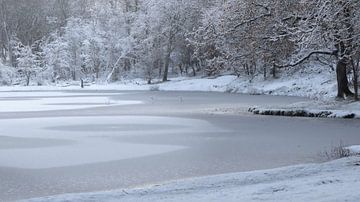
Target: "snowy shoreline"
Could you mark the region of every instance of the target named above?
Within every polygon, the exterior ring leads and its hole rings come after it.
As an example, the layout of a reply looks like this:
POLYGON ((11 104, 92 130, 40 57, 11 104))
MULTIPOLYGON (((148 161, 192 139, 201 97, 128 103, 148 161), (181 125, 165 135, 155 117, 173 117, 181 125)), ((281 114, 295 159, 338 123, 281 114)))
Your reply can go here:
POLYGON ((143 188, 128 189, 89 193, 69 194, 25 200, 23 202, 42 202, 53 201, 57 202, 72 201, 102 201, 106 202, 121 201, 131 202, 136 201, 171 201, 175 202, 190 201, 243 201, 331 201, 360 201, 360 194, 357 189, 360 185, 360 165, 359 146, 353 146, 354 150, 358 154, 350 157, 324 163, 299 165, 273 169, 219 175, 175 181, 143 188))
POLYGON ((269 115, 278 115, 287 114, 312 117, 341 118, 360 118, 360 103, 349 100, 341 101, 336 101, 336 80, 332 78, 332 74, 328 72, 325 76, 313 74, 304 78, 301 73, 295 74, 293 79, 274 79, 264 80, 261 78, 254 78, 258 80, 251 82, 245 78, 239 78, 232 75, 222 76, 214 78, 193 78, 181 77, 172 79, 168 82, 153 84, 149 85, 146 81, 142 79, 124 80, 120 82, 109 84, 89 84, 82 90, 77 82, 69 83, 64 83, 52 86, 4 86, 0 87, 0 93, 18 91, 67 91, 80 90, 85 91, 92 90, 96 91, 101 90, 138 91, 184 91, 242 93, 246 94, 259 95, 290 96, 309 98, 309 101, 296 103, 289 105, 261 106, 253 106, 249 111, 256 114, 269 115))
POLYGON ((287 79, 271 79, 265 80, 257 77, 255 81, 251 81, 247 78, 241 78, 231 75, 226 75, 212 78, 186 77, 179 77, 170 79, 168 82, 156 82, 153 84, 148 84, 144 79, 138 79, 124 80, 113 83, 97 83, 87 84, 84 89, 80 88, 80 82, 67 82, 41 86, 0 86, 0 92, 23 91, 57 91, 80 90, 109 90, 132 91, 140 90, 141 91, 184 91, 215 92, 238 93, 258 95, 292 96, 303 97, 318 100, 330 100, 335 98, 336 94, 336 80, 330 82, 326 77, 322 79, 314 78, 314 80, 321 80, 314 83, 311 78, 302 79, 301 74, 291 80, 287 79), (319 83, 322 84, 315 88, 319 83))

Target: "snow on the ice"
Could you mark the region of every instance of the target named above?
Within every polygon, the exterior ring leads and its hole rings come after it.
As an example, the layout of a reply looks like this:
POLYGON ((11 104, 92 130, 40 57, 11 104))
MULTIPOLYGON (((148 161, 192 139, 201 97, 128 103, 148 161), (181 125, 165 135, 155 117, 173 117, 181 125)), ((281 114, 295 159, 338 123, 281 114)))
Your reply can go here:
POLYGON ((117 141, 116 138, 126 135, 137 136, 135 135, 158 134, 187 133, 196 131, 207 133, 205 132, 223 131, 223 129, 218 129, 205 121, 199 120, 180 118, 141 116, 113 116, 109 117, 67 117, 45 118, 13 119, 6 119, 0 120, 0 137, 5 136, 9 138, 32 138, 36 143, 36 140, 53 140, 51 145, 47 146, 28 148, 17 148, 16 143, 12 143, 14 148, 9 148, 1 151, 0 156, 0 167, 8 167, 32 169, 38 169, 79 165, 128 159, 164 153, 184 149, 184 146, 170 145, 160 145, 136 144, 117 141), (153 127, 146 130, 137 130, 137 125, 146 126, 152 125, 153 127), (58 145, 52 144, 56 140, 60 140, 58 145), (128 128, 129 124, 135 127, 128 128), (164 128, 160 126, 170 126, 164 128))
POLYGON ((134 100, 135 101, 127 100, 128 101, 120 100, 113 100, 108 97, 109 94, 84 93, 84 94, 75 93, 55 92, 33 92, 30 91, 26 92, 0 92, 0 112, 20 112, 39 111, 62 110, 81 109, 95 107, 111 106, 120 105, 127 105, 140 104, 143 102, 134 100))
POLYGON ((122 93, 105 92, 101 92, 101 94, 97 93, 84 92, 80 94, 78 93, 73 92, 55 91, 32 91, 30 90, 34 87, 29 87, 29 89, 23 89, 27 91, 0 91, 0 99, 11 98, 27 98, 32 97, 30 98, 43 97, 69 97, 88 96, 100 96, 109 95, 120 94, 122 93))

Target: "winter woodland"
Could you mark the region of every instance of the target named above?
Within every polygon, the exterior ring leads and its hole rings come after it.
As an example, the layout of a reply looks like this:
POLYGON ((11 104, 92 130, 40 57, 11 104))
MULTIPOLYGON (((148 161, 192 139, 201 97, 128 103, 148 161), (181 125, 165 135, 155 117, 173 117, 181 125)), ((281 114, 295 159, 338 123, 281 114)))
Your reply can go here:
POLYGON ((259 0, 97 0, 0 0, 0 80, 2 85, 46 85, 59 82, 84 80, 90 82, 111 83, 127 78, 143 78, 149 83, 156 81, 167 81, 169 77, 186 76, 214 76, 230 74, 252 78, 261 76, 265 79, 277 78, 294 68, 304 68, 308 66, 327 66, 337 77, 339 99, 357 94, 358 75, 360 60, 360 2, 351 0, 336 1, 332 0, 279 0, 275 1, 259 0))

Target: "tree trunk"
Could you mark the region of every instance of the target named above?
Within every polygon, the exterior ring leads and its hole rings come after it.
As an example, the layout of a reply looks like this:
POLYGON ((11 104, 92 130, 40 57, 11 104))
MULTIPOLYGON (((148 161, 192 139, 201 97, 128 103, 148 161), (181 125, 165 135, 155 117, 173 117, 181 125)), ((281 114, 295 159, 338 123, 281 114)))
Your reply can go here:
POLYGON ((75 67, 71 73, 72 79, 74 81, 76 81, 76 70, 75 67))
POLYGON ((343 59, 338 61, 336 69, 337 79, 338 89, 338 93, 337 97, 342 99, 346 97, 344 96, 352 96, 355 94, 351 92, 348 86, 347 69, 347 64, 343 59))
POLYGON ((12 67, 16 67, 16 63, 14 59, 13 51, 13 47, 12 47, 10 34, 8 32, 6 23, 4 21, 4 25, 5 35, 7 40, 7 44, 8 52, 9 62, 12 67))
POLYGON ((180 75, 182 76, 183 74, 183 68, 182 64, 179 64, 180 75))
POLYGON ((163 76, 163 82, 169 81, 168 80, 168 74, 170 61, 171 51, 171 45, 168 45, 166 57, 165 55, 164 73, 163 76))
POLYGON ((354 91, 354 98, 357 102, 359 100, 358 91, 359 87, 358 83, 359 85, 358 77, 359 79, 359 60, 357 59, 356 61, 352 60, 353 73, 354 91))
POLYGON ((26 86, 29 86, 30 84, 31 73, 30 72, 26 72, 25 74, 26 78, 26 86))
POLYGON ((193 73, 194 78, 196 75, 196 70, 194 66, 191 66, 193 73))
POLYGON ((263 70, 263 75, 265 81, 267 78, 267 69, 264 65, 263 70))
POLYGON ((96 65, 95 71, 96 77, 97 81, 98 80, 100 75, 99 76, 100 72, 100 65, 102 64, 99 63, 97 64, 96 65))
POLYGON ((358 88, 359 87, 358 84, 358 73, 354 68, 354 88, 355 94, 354 96, 356 101, 360 100, 359 99, 358 88))
POLYGON ((6 48, 1 48, 1 59, 3 63, 6 63, 6 48))
POLYGON ((159 73, 158 71, 159 79, 162 75, 162 68, 163 67, 159 66, 159 73))
POLYGON ((276 65, 273 65, 272 72, 273 79, 274 78, 276 78, 276 65))

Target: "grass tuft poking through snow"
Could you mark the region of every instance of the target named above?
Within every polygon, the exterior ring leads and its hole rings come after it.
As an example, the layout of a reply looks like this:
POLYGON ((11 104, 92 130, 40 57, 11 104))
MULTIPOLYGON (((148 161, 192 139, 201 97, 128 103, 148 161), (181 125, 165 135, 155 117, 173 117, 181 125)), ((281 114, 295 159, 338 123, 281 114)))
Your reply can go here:
POLYGON ((325 151, 320 154, 322 158, 323 158, 327 161, 335 160, 337 159, 346 158, 352 156, 356 156, 357 154, 358 153, 354 152, 349 148, 344 145, 342 141, 340 141, 339 145, 330 147, 330 150, 325 151))

